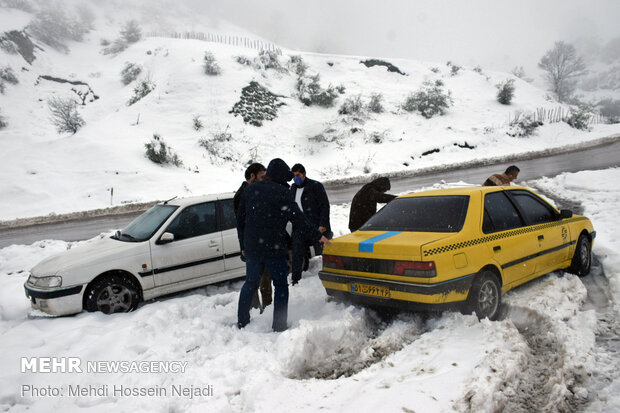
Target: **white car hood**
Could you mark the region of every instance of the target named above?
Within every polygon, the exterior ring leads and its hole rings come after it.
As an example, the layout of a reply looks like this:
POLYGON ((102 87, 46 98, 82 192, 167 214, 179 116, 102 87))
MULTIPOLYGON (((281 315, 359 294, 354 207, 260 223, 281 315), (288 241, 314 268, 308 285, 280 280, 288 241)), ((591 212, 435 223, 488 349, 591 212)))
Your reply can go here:
POLYGON ((70 268, 83 267, 87 267, 103 261, 104 262, 111 257, 115 260, 127 255, 133 255, 137 245, 142 243, 127 242, 116 240, 106 236, 106 237, 90 240, 77 246, 45 259, 32 268, 31 273, 36 277, 60 274, 64 271, 70 268))

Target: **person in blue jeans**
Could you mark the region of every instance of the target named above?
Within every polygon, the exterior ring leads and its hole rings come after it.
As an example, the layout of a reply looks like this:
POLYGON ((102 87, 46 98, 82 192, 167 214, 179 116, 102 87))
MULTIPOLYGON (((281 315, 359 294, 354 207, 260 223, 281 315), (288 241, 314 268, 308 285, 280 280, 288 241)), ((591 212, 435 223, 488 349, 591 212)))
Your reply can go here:
POLYGON ((275 158, 269 163, 265 177, 262 181, 253 183, 245 189, 239 207, 237 217, 237 230, 241 251, 246 260, 246 279, 240 293, 238 308, 238 327, 243 329, 250 321, 250 312, 252 297, 258 288, 261 276, 265 267, 269 269, 274 285, 274 307, 272 327, 274 331, 283 331, 287 329, 288 306, 288 290, 287 239, 286 224, 290 221, 293 225, 293 237, 304 236, 316 242, 331 243, 303 214, 291 196, 288 183, 294 176, 287 164, 281 158, 275 158))

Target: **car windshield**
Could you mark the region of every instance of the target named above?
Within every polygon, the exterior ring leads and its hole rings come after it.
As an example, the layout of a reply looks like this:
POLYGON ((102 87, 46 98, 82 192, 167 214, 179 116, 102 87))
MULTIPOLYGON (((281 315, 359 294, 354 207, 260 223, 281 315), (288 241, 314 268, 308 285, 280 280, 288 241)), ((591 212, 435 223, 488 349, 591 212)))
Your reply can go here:
POLYGON ((469 202, 469 196, 429 196, 427 197, 417 197, 397 198, 389 203, 363 225, 360 230, 432 232, 459 232, 463 226, 469 202))
POLYGON ((125 228, 114 236, 113 238, 123 241, 132 242, 140 242, 149 239, 161 226, 179 206, 167 205, 156 205, 151 208, 135 219, 125 228))

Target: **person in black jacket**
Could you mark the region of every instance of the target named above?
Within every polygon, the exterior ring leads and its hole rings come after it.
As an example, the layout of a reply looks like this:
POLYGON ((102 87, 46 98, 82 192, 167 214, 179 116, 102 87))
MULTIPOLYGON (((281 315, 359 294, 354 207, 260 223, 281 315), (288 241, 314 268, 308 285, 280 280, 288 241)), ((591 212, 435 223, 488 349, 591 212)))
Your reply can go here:
POLYGON ((256 181, 260 181, 264 178, 266 171, 265 167, 259 163, 252 163, 246 170, 244 176, 245 180, 236 192, 233 199, 233 204, 235 213, 237 212, 242 195, 245 188, 252 183, 256 181))
MULTIPOLYGON (((245 180, 235 194, 233 199, 233 203, 235 214, 236 216, 245 188, 249 185, 256 181, 262 181, 265 175, 266 171, 265 167, 260 163, 253 163, 245 170, 245 180)), ((262 314, 265 307, 269 306, 272 302, 272 291, 271 278, 268 269, 265 268, 260 281, 259 290, 256 291, 252 299, 252 308, 259 308, 262 314)), ((241 260, 245 260, 243 256, 241 260)))
POLYGON ((238 308, 238 327, 243 329, 250 321, 250 310, 252 297, 259 284, 260 277, 265 267, 269 269, 275 289, 274 298, 274 310, 272 327, 274 331, 282 331, 287 328, 288 294, 287 238, 286 225, 289 220, 293 225, 293 236, 306 236, 315 241, 330 243, 305 217, 290 195, 287 182, 293 178, 293 174, 283 159, 275 158, 269 163, 265 179, 254 183, 246 188, 241 199, 237 216, 237 230, 242 254, 246 259, 246 279, 240 293, 238 308))
POLYGON ((388 203, 397 196, 385 193, 392 188, 388 177, 380 177, 365 185, 356 193, 352 201, 350 211, 349 229, 353 232, 357 230, 371 217, 377 212, 377 203, 388 203))
MULTIPOLYGON (((307 178, 305 168, 302 164, 298 163, 291 168, 294 175, 294 183, 291 188, 293 198, 304 214, 309 220, 320 232, 328 238, 332 236, 330 224, 330 207, 328 198, 324 187, 320 182, 307 178)), ((322 247, 320 243, 312 241, 303 237, 295 237, 292 246, 292 282, 294 286, 301 278, 303 263, 310 245, 314 246, 315 255, 320 255, 322 252, 322 247)))

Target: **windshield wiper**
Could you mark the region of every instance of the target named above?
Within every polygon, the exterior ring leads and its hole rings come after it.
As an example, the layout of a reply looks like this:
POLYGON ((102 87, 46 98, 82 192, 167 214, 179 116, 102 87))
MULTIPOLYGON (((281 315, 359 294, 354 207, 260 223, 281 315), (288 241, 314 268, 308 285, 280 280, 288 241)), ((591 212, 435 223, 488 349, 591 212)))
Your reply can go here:
POLYGON ((121 237, 125 237, 130 240, 133 241, 138 240, 135 237, 129 234, 125 233, 121 233, 121 237))

